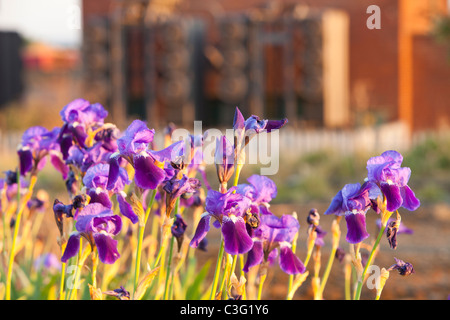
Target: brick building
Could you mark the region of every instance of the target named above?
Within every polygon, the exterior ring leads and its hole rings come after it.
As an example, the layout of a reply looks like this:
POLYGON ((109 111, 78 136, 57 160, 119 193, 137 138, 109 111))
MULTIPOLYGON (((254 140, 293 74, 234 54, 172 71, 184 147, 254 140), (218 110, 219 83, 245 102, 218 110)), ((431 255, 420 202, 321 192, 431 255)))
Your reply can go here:
POLYGON ((435 17, 449 12, 448 0, 363 0, 266 1, 256 0, 241 1, 221 0, 204 2, 196 0, 147 1, 131 0, 82 1, 85 38, 84 51, 88 53, 92 45, 104 41, 105 55, 94 59, 85 59, 86 71, 95 70, 88 62, 95 61, 103 73, 103 83, 99 85, 87 81, 94 100, 103 94, 103 101, 111 110, 116 122, 135 116, 147 118, 157 126, 173 119, 189 124, 194 120, 203 120, 210 125, 228 123, 237 104, 246 114, 255 113, 270 117, 288 116, 293 125, 335 127, 339 128, 400 120, 406 122, 413 131, 433 129, 448 126, 450 111, 449 103, 450 71, 446 48, 436 42, 431 34, 435 17), (241 45, 231 48, 221 32, 224 21, 241 24, 241 28, 227 29, 238 38, 243 27, 247 32, 243 36, 241 45), (366 23, 371 14, 366 11, 371 4, 380 7, 381 29, 369 29, 366 23), (107 26, 97 39, 92 40, 91 25, 107 26), (163 70, 164 66, 173 69, 178 66, 186 68, 184 74, 163 70), (181 29, 185 33, 185 45, 171 41, 180 35, 181 29), (157 85, 162 78, 167 80, 162 86, 157 85), (171 21, 182 28, 172 28, 171 21), (165 72, 171 76, 163 78, 165 72), (200 47, 192 46, 196 42, 200 47))

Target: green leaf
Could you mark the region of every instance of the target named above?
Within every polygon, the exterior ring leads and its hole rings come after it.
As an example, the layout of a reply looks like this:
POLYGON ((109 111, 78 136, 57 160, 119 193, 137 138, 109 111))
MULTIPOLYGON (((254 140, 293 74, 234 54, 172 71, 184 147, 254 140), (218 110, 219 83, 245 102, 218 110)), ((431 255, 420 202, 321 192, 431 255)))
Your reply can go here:
POLYGON ((188 288, 186 294, 186 300, 199 300, 201 297, 202 284, 203 284, 205 279, 207 275, 211 264, 211 260, 208 260, 197 275, 193 282, 188 288))

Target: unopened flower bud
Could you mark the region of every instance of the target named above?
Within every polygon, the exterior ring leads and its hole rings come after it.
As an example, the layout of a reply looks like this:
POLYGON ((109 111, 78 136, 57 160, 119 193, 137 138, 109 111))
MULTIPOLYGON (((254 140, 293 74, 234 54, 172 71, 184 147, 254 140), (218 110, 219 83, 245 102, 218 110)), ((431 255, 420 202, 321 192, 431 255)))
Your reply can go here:
POLYGON ((186 230, 187 226, 187 225, 181 216, 182 215, 176 214, 175 217, 176 218, 172 225, 171 229, 172 235, 176 238, 178 247, 178 251, 180 251, 182 243, 184 239, 184 234, 186 230))
POLYGON ((387 226, 386 235, 391 248, 392 249, 396 249, 397 245, 397 234, 400 227, 401 218, 399 214, 397 212, 397 218, 395 221, 391 221, 387 226))
POLYGON ((310 210, 308 214, 307 221, 308 224, 312 224, 316 226, 320 225, 319 224, 320 218, 320 216, 317 210, 317 209, 314 208, 310 210))
POLYGON ((392 265, 388 270, 389 271, 394 270, 398 270, 399 274, 403 276, 406 276, 411 274, 414 273, 414 269, 412 264, 401 260, 396 258, 393 258, 396 260, 396 264, 392 265))

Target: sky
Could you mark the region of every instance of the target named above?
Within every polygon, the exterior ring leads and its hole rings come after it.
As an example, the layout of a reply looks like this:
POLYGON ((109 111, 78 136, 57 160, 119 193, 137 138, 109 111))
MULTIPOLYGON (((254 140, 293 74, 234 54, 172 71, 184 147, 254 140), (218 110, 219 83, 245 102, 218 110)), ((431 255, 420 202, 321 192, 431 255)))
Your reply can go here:
POLYGON ((17 31, 26 39, 43 42, 54 45, 61 46, 78 47, 81 43, 81 0, 0 0, 0 31, 17 31))

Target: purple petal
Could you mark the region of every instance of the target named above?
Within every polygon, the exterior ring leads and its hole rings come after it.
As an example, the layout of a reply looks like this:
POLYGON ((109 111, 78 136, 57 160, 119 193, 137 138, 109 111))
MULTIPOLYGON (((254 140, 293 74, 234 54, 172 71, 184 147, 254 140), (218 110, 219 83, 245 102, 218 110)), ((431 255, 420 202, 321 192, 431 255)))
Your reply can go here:
POLYGON ((393 162, 393 166, 396 168, 400 168, 401 164, 403 160, 403 156, 398 152, 394 150, 389 150, 382 153, 381 156, 386 162, 393 162))
POLYGON ((236 130, 240 129, 244 129, 245 125, 245 120, 243 116, 238 107, 236 107, 233 123, 233 129, 236 130))
POLYGON ((172 162, 170 161, 176 162, 184 155, 185 151, 185 142, 182 140, 180 140, 163 149, 158 151, 152 150, 148 150, 148 151, 152 156, 155 159, 160 162, 172 162))
POLYGON ((104 215, 106 216, 102 216, 94 217, 91 221, 91 229, 93 233, 99 233, 106 234, 110 236, 112 236, 116 235, 121 231, 122 227, 122 220, 120 216, 116 215, 104 215))
POLYGON ((190 247, 197 248, 202 240, 206 237, 207 234, 210 229, 210 223, 211 215, 208 213, 204 213, 201 217, 201 218, 198 224, 194 235, 190 243, 190 247))
POLYGON ((275 183, 269 178, 265 176, 257 175, 256 174, 251 176, 247 179, 250 184, 255 188, 256 192, 254 196, 253 201, 259 203, 263 202, 267 203, 271 202, 272 199, 276 197, 277 193, 277 187, 275 183))
POLYGON ((154 164, 154 159, 149 156, 138 156, 134 158, 135 178, 135 182, 138 187, 145 189, 155 189, 165 178, 165 171, 154 164))
POLYGON ((255 241, 252 248, 248 253, 247 256, 247 260, 244 266, 243 271, 247 273, 251 267, 258 265, 262 262, 264 254, 263 250, 263 246, 261 241, 255 241))
POLYGON ((20 163, 20 171, 21 175, 25 175, 32 169, 33 163, 33 159, 32 152, 28 149, 26 150, 18 150, 19 159, 20 163))
POLYGON ((289 246, 285 245, 281 245, 280 248, 280 256, 279 261, 281 269, 286 273, 292 275, 296 274, 303 273, 306 269, 302 261, 294 254, 289 246))
POLYGON ((84 126, 79 125, 75 127, 72 127, 72 132, 73 136, 77 142, 80 147, 84 148, 86 147, 85 143, 87 136, 84 126))
POLYGON ((278 248, 274 248, 276 249, 271 250, 268 256, 267 260, 270 266, 272 266, 275 262, 277 260, 278 254, 278 248))
POLYGON ((76 121, 79 119, 77 118, 73 119, 75 115, 77 115, 78 110, 83 110, 89 106, 89 101, 82 99, 75 99, 68 104, 61 110, 60 115, 62 119, 65 122, 69 122, 76 121))
POLYGON ((52 165, 56 168, 55 169, 61 173, 64 180, 66 180, 69 172, 69 167, 57 156, 52 154, 51 157, 50 155, 52 165))
POLYGON ((291 242, 298 231, 300 227, 299 223, 297 219, 290 215, 283 215, 280 217, 273 215, 261 215, 260 218, 261 223, 260 225, 261 237, 271 243, 274 242, 291 242))
POLYGON ((386 209, 391 212, 393 212, 399 208, 402 205, 403 201, 400 189, 397 185, 391 185, 386 183, 382 183, 381 186, 381 190, 384 195, 386 198, 387 206, 386 204, 386 209))
POLYGON ((106 264, 113 264, 120 256, 120 255, 117 249, 117 243, 119 242, 108 235, 102 233, 98 233, 94 235, 94 239, 98 252, 100 261, 106 264))
POLYGON ((348 212, 345 217, 347 224, 347 232, 346 239, 348 243, 355 244, 359 243, 369 237, 369 235, 366 229, 366 218, 364 213, 354 213, 348 212))
POLYGON ((420 201, 416 197, 413 191, 406 185, 400 189, 403 200, 402 206, 408 210, 413 211, 417 209, 420 205, 420 201))
POLYGON ((72 257, 74 256, 78 253, 80 245, 80 233, 77 232, 72 234, 69 238, 64 252, 62 258, 61 256, 61 261, 65 263, 72 257))
POLYGON ((324 213, 326 215, 333 214, 337 215, 341 215, 345 213, 345 211, 343 208, 343 201, 342 190, 340 190, 332 200, 330 205, 328 208, 324 213))
POLYGON ((89 191, 87 193, 91 199, 90 198, 90 203, 99 203, 108 208, 112 208, 112 203, 110 199, 109 194, 105 191, 98 190, 94 189, 89 189, 89 191))
POLYGON ((140 120, 134 120, 129 126, 126 130, 123 136, 117 140, 118 149, 122 155, 129 156, 133 155, 138 154, 148 148, 148 144, 153 140, 154 132, 153 128, 151 131, 147 126, 146 123, 140 120))
POLYGON ((96 217, 109 216, 113 216, 113 212, 110 208, 106 207, 100 203, 90 203, 85 207, 78 213, 76 225, 76 229, 81 232, 88 232, 92 231, 92 220, 96 217))
POLYGON ((285 117, 284 119, 280 120, 268 120, 265 129, 268 131, 266 132, 270 132, 273 130, 279 129, 285 125, 288 121, 285 117))
POLYGON ((109 190, 113 189, 118 178, 119 178, 120 168, 119 162, 117 157, 111 157, 109 160, 109 165, 108 180, 107 184, 106 189, 109 190))
POLYGON ((248 234, 246 228, 244 219, 241 217, 237 217, 232 215, 231 217, 225 216, 223 217, 222 226, 222 233, 224 238, 225 252, 226 252, 232 255, 241 254, 248 252, 253 246, 253 241, 248 234))
POLYGON ((264 119, 260 119, 258 116, 252 115, 245 121, 245 130, 248 131, 254 131, 254 133, 258 133, 265 129, 265 128, 267 124, 268 120, 264 119))
POLYGON ((135 212, 133 211, 132 207, 120 193, 118 193, 117 196, 117 202, 118 200, 119 207, 121 214, 128 218, 133 224, 137 223, 139 219, 135 212))

